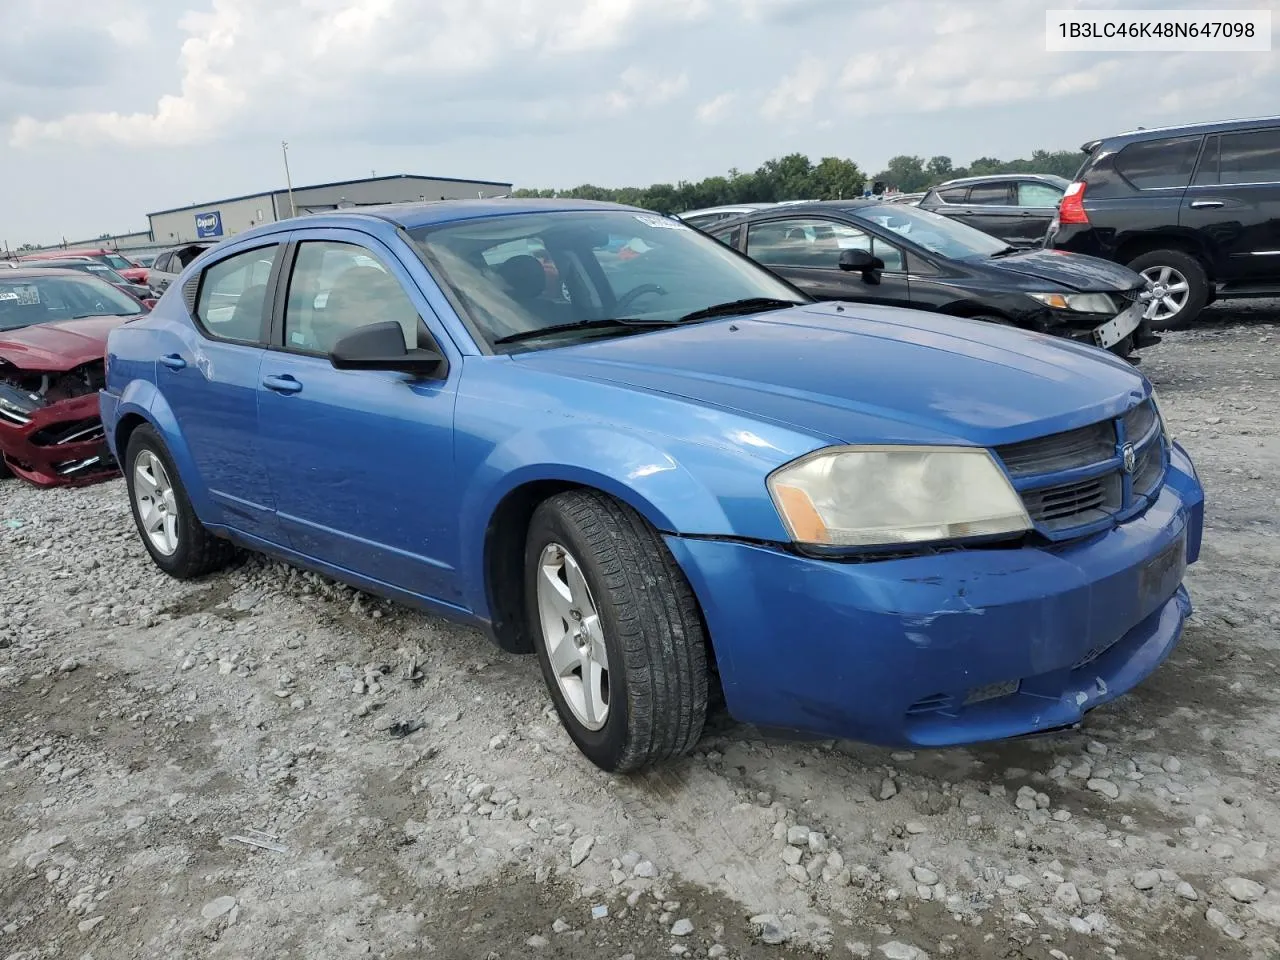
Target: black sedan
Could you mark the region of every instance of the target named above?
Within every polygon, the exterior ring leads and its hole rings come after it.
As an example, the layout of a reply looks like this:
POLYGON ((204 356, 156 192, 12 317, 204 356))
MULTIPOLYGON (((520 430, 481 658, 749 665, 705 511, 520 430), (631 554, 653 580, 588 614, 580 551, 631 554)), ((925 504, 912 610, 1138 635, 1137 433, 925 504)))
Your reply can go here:
POLYGON ((919 309, 1003 324, 1095 344, 1127 357, 1136 349, 1160 342, 1143 321, 1145 280, 1129 268, 1095 258, 1042 250, 1019 250, 964 224, 911 206, 870 200, 820 202, 764 209, 706 228, 710 235, 762 264, 815 299, 863 302, 919 309))

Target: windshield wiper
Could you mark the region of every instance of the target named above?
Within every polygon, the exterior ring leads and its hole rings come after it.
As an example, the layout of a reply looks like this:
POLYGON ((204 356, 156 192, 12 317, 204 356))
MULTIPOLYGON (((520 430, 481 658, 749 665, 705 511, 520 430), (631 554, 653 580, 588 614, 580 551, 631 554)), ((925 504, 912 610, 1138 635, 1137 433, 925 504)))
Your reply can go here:
POLYGON ((757 297, 730 301, 710 306, 684 315, 677 322, 687 322, 723 316, 728 316, 759 312, 771 309, 779 309, 802 305, 803 301, 784 300, 775 298, 757 297))
POLYGON ((1007 256, 1011 254, 1019 252, 1019 248, 1008 244, 1007 246, 994 252, 989 256, 992 258, 999 258, 1007 256))
POLYGON ((674 321, 650 320, 631 318, 600 318, 553 325, 540 328, 522 331, 500 337, 493 341, 495 345, 512 343, 570 331, 618 328, 635 328, 640 329, 672 326, 674 321))

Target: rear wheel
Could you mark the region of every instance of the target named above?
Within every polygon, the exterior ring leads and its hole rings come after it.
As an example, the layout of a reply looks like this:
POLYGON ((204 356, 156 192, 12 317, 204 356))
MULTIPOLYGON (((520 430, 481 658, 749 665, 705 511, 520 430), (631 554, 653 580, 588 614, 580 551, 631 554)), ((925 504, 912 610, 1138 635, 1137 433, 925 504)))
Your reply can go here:
POLYGON ((1158 250, 1141 255, 1126 264, 1145 278, 1150 286, 1143 296, 1148 302, 1146 317, 1150 329, 1158 331, 1184 328, 1193 322, 1207 303, 1211 292, 1206 270, 1196 258, 1180 250, 1158 250))
POLYGON ((527 614, 543 674, 561 721, 580 751, 597 766, 609 772, 631 772, 649 763, 687 752, 699 741, 709 701, 705 633, 693 591, 657 532, 637 513, 608 496, 594 491, 569 491, 540 504, 531 520, 525 551, 527 614))
POLYGON ((227 566, 234 557, 236 548, 229 542, 213 536, 198 520, 179 477, 178 472, 159 434, 149 425, 140 425, 130 436, 125 457, 124 470, 133 516, 143 543, 156 565, 166 573, 178 579, 196 578, 227 566))

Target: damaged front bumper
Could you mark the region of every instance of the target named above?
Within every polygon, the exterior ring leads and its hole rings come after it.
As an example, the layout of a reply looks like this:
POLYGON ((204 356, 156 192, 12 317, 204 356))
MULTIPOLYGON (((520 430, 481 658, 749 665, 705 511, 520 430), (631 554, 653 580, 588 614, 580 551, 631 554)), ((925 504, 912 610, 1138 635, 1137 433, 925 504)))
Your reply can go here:
POLYGON ((96 393, 51 402, 38 395, 9 384, 0 383, 0 455, 12 473, 37 486, 67 486, 89 484, 117 475, 117 466, 106 444, 96 393))
POLYGON ((1189 458, 1176 445, 1165 487, 1145 513, 1102 534, 1064 544, 1008 549, 975 549, 858 563, 819 560, 752 543, 668 536, 666 540, 697 594, 710 632, 729 711, 738 720, 768 727, 895 746, 941 747, 1008 738, 1076 724, 1090 710, 1127 692, 1151 674, 1177 645, 1192 604, 1182 582, 1185 567, 1199 557, 1204 495, 1189 458))

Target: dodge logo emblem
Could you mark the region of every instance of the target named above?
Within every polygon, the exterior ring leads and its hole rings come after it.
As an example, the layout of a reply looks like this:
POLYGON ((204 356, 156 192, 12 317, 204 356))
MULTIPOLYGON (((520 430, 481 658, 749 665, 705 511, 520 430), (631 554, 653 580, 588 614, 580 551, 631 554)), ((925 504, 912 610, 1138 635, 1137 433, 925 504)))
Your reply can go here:
POLYGON ((1125 473, 1130 474, 1134 471, 1136 464, 1136 453, 1132 443, 1125 443, 1122 449, 1123 463, 1123 468, 1125 473))

